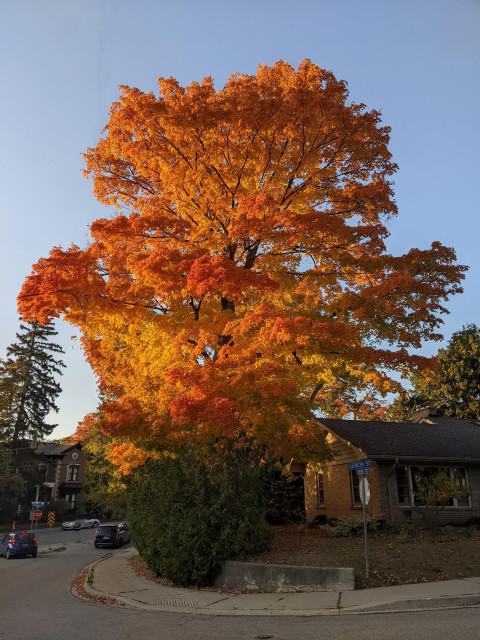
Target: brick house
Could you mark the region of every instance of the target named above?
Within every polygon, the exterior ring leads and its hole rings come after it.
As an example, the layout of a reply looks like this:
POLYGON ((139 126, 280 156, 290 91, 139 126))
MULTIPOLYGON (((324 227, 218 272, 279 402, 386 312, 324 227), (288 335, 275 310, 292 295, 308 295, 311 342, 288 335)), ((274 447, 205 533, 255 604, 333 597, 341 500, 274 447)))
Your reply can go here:
POLYGON ((460 499, 453 499, 439 514, 439 523, 461 523, 480 516, 480 421, 438 418, 431 408, 416 412, 412 423, 394 423, 333 419, 321 419, 320 423, 326 432, 327 441, 337 455, 333 461, 322 466, 308 465, 304 468, 305 501, 307 522, 362 514, 362 508, 359 490, 359 479, 354 471, 349 471, 348 463, 363 459, 372 459, 368 477, 371 495, 367 510, 369 516, 375 517, 395 526, 418 524, 423 517, 414 507, 415 478, 420 473, 443 471, 468 489, 468 495, 460 499))
POLYGON ((79 442, 66 444, 46 443, 37 446, 36 451, 45 466, 45 479, 40 489, 39 500, 47 502, 62 498, 67 500, 70 504, 71 510, 75 511, 76 499, 82 488, 85 474, 85 459, 79 442))

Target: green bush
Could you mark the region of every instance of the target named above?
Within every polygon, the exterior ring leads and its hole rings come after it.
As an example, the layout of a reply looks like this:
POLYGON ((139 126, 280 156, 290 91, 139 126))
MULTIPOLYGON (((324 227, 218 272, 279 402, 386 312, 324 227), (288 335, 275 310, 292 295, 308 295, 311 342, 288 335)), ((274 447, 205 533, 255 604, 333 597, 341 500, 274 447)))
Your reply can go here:
POLYGON ((267 522, 272 525, 279 525, 295 523, 303 523, 305 520, 305 505, 304 482, 303 475, 298 473, 284 474, 279 467, 273 467, 268 479, 269 501, 267 512, 267 522))
POLYGON ((55 514, 55 519, 56 523, 60 523, 64 521, 67 517, 68 512, 70 511, 71 507, 70 503, 65 499, 61 498, 51 502, 47 506, 46 512, 53 511, 55 514))
MULTIPOLYGON (((345 517, 332 520, 327 525, 323 525, 319 528, 337 537, 351 537, 359 535, 364 532, 364 525, 363 516, 353 516, 349 517, 345 517)), ((379 525, 377 518, 367 517, 367 531, 376 531, 379 525)))
POLYGON ((75 509, 75 517, 84 517, 87 512, 86 507, 87 509, 87 502, 85 493, 82 491, 76 496, 75 509))
POLYGON ((222 562, 228 559, 240 559, 268 548, 270 540, 265 516, 268 500, 265 481, 270 467, 262 461, 262 450, 245 440, 191 447, 175 457, 166 455, 157 460, 148 462, 132 474, 128 483, 128 518, 132 540, 141 556, 153 571, 179 585, 208 585, 220 571, 222 562))

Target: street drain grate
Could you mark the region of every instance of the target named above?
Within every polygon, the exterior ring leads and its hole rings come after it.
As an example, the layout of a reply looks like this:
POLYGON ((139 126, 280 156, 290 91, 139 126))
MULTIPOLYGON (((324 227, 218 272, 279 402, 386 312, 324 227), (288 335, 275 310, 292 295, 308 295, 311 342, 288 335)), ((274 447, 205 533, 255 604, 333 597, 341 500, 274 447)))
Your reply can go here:
POLYGON ((197 609, 198 605, 195 601, 175 600, 171 600, 165 599, 167 600, 157 600, 157 605, 172 607, 184 608, 197 609))

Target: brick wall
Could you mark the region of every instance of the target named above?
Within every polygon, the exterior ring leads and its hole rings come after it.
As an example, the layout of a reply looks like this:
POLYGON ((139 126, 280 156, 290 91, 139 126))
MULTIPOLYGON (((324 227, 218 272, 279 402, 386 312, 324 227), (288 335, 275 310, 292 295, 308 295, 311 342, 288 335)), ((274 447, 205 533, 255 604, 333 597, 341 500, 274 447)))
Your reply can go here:
MULTIPOLYGON (((332 434, 328 434, 327 441, 336 454, 335 462, 324 465, 308 465, 305 474, 305 489, 306 521, 311 522, 316 516, 324 516, 328 519, 359 515, 363 513, 361 504, 355 505, 353 501, 352 488, 348 463, 367 458, 364 453, 352 445, 334 437, 332 434), (319 471, 323 474, 324 504, 319 506, 318 501, 316 475, 319 471)), ((369 471, 368 478, 371 496, 367 509, 367 515, 384 519, 384 509, 382 505, 382 493, 380 489, 380 472, 378 467, 374 462, 369 471)))
POLYGON ((60 462, 59 479, 59 484, 68 481, 68 470, 71 465, 78 465, 78 474, 76 482, 81 482, 83 484, 85 472, 85 461, 83 452, 79 449, 75 448, 66 453, 60 462))

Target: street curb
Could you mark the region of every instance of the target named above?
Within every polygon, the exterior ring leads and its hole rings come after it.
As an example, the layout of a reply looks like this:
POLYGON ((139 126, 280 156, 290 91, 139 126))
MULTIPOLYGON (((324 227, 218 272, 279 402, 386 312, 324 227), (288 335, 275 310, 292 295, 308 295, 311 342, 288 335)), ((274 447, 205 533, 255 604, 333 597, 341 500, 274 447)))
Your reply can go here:
POLYGON ((189 615, 232 616, 263 617, 294 616, 300 617, 373 615, 386 614, 413 613, 426 611, 449 610, 469 608, 480 608, 479 595, 457 596, 446 596, 442 598, 436 598, 433 606, 422 606, 422 603, 427 603, 428 599, 422 600, 390 603, 382 609, 382 605, 375 605, 351 608, 304 610, 241 610, 235 609, 218 611, 202 608, 192 609, 161 605, 151 605, 133 600, 129 598, 98 591, 88 583, 88 577, 93 569, 93 585, 94 583, 94 568, 102 562, 108 560, 110 556, 105 556, 87 565, 72 584, 71 592, 75 596, 85 601, 111 606, 122 606, 130 609, 154 612, 191 614, 189 615), (82 587, 86 595, 79 593, 76 583, 83 573, 85 573, 82 587), (452 600, 463 600, 462 604, 455 604, 452 600), (466 602, 470 599, 475 602, 466 602), (395 608, 396 603, 400 608, 395 608))
POLYGON ((76 579, 72 582, 71 589, 71 593, 76 597, 85 601, 103 605, 118 606, 126 606, 126 603, 122 602, 119 598, 110 594, 103 593, 96 590, 87 582, 91 571, 94 570, 95 566, 109 557, 110 556, 105 556, 85 566, 83 570, 78 575, 76 579), (81 584, 84 594, 80 593, 77 583, 81 578, 82 574, 86 574, 81 584))
POLYGON ((64 544, 60 543, 58 546, 54 546, 50 545, 47 548, 47 545, 41 545, 43 548, 40 549, 40 545, 39 544, 38 550, 38 554, 47 554, 53 552, 59 552, 66 551, 68 547, 64 544))

